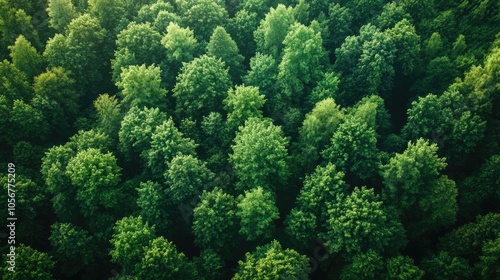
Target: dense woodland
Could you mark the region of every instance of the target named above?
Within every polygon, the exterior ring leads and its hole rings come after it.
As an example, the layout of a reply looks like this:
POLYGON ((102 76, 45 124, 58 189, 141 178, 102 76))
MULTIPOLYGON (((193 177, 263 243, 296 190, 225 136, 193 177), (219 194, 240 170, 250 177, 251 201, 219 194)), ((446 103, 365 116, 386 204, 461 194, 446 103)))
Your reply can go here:
MULTIPOLYGON (((5 226, 2 232, 2 279, 399 279, 500 279, 500 1, 488 0, 260 0, 0 0, 0 173, 2 206, 7 199, 7 163, 16 164, 16 273, 8 271, 5 226)), ((7 211, 1 210, 0 221, 7 221, 7 211)))

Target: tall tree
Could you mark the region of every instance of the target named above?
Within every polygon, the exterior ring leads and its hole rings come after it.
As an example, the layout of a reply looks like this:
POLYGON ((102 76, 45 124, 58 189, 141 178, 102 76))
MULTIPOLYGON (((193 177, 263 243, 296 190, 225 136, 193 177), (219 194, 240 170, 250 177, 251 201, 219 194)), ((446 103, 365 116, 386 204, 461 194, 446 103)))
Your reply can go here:
POLYGON ((262 117, 262 113, 261 109, 265 102, 265 96, 259 93, 259 88, 250 86, 236 86, 235 89, 230 89, 226 98, 223 102, 225 106, 226 111, 228 111, 227 120, 227 125, 231 131, 236 131, 239 126, 243 125, 246 120, 252 117, 262 117))
POLYGON ((47 10, 49 17, 49 23, 52 28, 54 28, 57 32, 62 33, 66 27, 72 20, 78 16, 78 14, 71 0, 49 0, 47 10))
POLYGON ((255 187, 260 186, 268 190, 274 191, 277 186, 281 186, 288 176, 288 167, 287 160, 288 156, 287 149, 288 141, 284 136, 280 127, 273 125, 269 119, 250 118, 246 121, 244 126, 240 127, 235 138, 232 147, 233 152, 229 157, 239 181, 235 187, 240 191, 251 189, 255 187))
POLYGON ((228 74, 228 70, 223 62, 219 59, 205 55, 203 55, 184 65, 180 73, 177 77, 177 82, 173 91, 173 95, 176 99, 176 113, 180 119, 190 117, 196 120, 200 120, 211 112, 220 112, 223 99, 231 85, 231 82, 228 74))
POLYGON ((257 51, 266 54, 271 55, 274 59, 279 60, 284 47, 283 42, 289 31, 289 29, 295 21, 293 14, 293 8, 279 4, 276 8, 272 8, 266 15, 265 19, 261 21, 260 25, 254 33, 254 37, 257 45, 257 51))
POLYGON ((244 261, 239 260, 237 272, 233 278, 234 280, 249 279, 308 279, 309 266, 306 256, 302 255, 291 249, 283 249, 281 245, 278 241, 275 240, 270 243, 259 247, 252 253, 246 253, 244 261))
POLYGON ((229 16, 225 8, 218 4, 217 1, 211 0, 200 0, 195 2, 195 5, 191 6, 186 12, 183 16, 183 23, 187 26, 193 28, 196 37, 201 41, 208 41, 214 29, 218 26, 225 26, 226 23, 229 16))
POLYGON ((237 207, 235 198, 217 187, 210 192, 204 191, 200 197, 200 202, 194 210, 193 217, 194 219, 192 227, 196 244, 203 248, 210 248, 218 252, 226 253, 232 249, 236 241, 235 235, 238 230, 238 222, 236 214, 237 207))
POLYGON ((122 268, 125 275, 133 275, 136 271, 136 265, 139 264, 145 253, 146 248, 155 237, 155 226, 149 226, 147 222, 144 223, 142 217, 137 217, 129 216, 117 221, 114 227, 114 233, 110 242, 112 246, 110 253, 113 263, 119 264, 122 268))
POLYGON ((235 82, 239 81, 241 77, 243 72, 242 63, 244 58, 239 52, 238 47, 235 42, 222 26, 217 26, 213 31, 208 44, 206 48, 207 50, 207 54, 214 57, 219 58, 225 63, 232 78, 235 82))
POLYGON ((117 141, 121 122, 123 117, 121 110, 121 106, 115 96, 111 96, 108 94, 101 94, 94 102, 94 107, 96 111, 97 115, 97 129, 109 135, 113 140, 117 141))
POLYGON ((9 46, 10 54, 11 59, 14 66, 21 71, 26 74, 27 77, 31 82, 35 76, 41 73, 44 65, 44 61, 43 58, 32 45, 23 35, 19 35, 15 42, 13 46, 9 46))
POLYGON ((267 191, 264 191, 262 187, 259 187, 245 192, 245 196, 241 195, 238 198, 239 201, 237 205, 238 209, 236 214, 240 219, 240 228, 239 232, 249 240, 254 241, 260 238, 268 239, 272 236, 274 229, 274 220, 279 219, 279 213, 272 194, 267 191))
MULTIPOLYGON (((16 256, 15 258, 16 268, 14 272, 8 270, 9 266, 4 264, 2 268, 2 278, 10 280, 33 279, 48 280, 53 279, 52 270, 56 265, 56 262, 52 260, 52 257, 45 253, 39 251, 28 246, 22 244, 15 249, 16 256)), ((4 254, 4 262, 7 262, 8 258, 7 254, 4 254)))

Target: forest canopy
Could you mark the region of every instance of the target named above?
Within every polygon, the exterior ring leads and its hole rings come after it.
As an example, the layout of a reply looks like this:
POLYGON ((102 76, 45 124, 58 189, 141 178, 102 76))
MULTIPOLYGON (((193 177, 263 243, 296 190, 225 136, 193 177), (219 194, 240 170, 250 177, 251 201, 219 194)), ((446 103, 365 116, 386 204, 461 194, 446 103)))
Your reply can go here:
POLYGON ((2 231, 0 279, 493 279, 500 279, 500 1, 476 0, 351 0, 238 0, 40 0, 28 1, 0 0, 0 144, 1 220, 12 226, 2 231))

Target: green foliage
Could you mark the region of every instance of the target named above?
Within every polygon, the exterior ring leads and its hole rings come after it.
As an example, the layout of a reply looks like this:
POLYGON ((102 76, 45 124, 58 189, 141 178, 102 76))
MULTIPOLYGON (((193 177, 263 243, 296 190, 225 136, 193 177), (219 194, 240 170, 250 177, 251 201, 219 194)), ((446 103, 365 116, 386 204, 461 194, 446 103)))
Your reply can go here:
POLYGON ((70 136, 70 141, 66 145, 74 150, 74 151, 81 152, 91 148, 98 149, 100 152, 105 153, 109 152, 111 148, 111 141, 108 135, 98 131, 94 130, 90 130, 86 131, 80 130, 78 133, 71 137, 70 136))
POLYGON ((234 17, 230 18, 227 24, 227 30, 240 48, 240 52, 246 59, 246 61, 255 54, 256 49, 256 45, 254 39, 253 33, 259 25, 258 15, 245 9, 237 11, 234 17))
POLYGON ((113 139, 117 139, 120 127, 120 124, 123 117, 121 110, 121 106, 115 96, 111 96, 108 94, 101 94, 94 102, 94 107, 96 111, 97 115, 97 129, 109 135, 113 139))
POLYGON ((54 278, 51 271, 55 266, 56 264, 48 254, 40 252, 37 250, 25 245, 16 246, 16 254, 15 261, 16 267, 15 272, 9 271, 7 265, 5 264, 8 258, 4 253, 4 264, 2 268, 3 275, 1 279, 15 280, 32 279, 49 280, 54 278))
POLYGON ((32 78, 41 72, 44 63, 43 58, 32 45, 23 35, 19 35, 14 44, 15 45, 9 46, 10 54, 9 54, 12 60, 12 64, 18 69, 24 73, 30 80, 34 79, 32 78))
POLYGON ((144 64, 140 66, 133 65, 126 68, 122 68, 122 71, 120 75, 120 79, 116 84, 119 89, 121 89, 121 94, 123 97, 121 104, 127 109, 134 107, 157 107, 165 110, 167 103, 166 95, 167 91, 161 87, 161 72, 160 68, 153 65, 146 67, 144 64))
POLYGON ((289 29, 295 21, 294 16, 293 8, 280 4, 275 8, 271 8, 270 11, 266 14, 265 19, 261 21, 259 26, 254 33, 255 41, 257 45, 257 51, 271 56, 275 59, 279 59, 284 46, 283 42, 289 31, 289 29))
POLYGON ((313 106, 317 103, 327 98, 335 99, 337 92, 338 88, 339 80, 338 76, 333 72, 327 72, 323 74, 323 79, 319 80, 317 84, 312 91, 308 98, 309 105, 313 106))
POLYGON ((423 260, 420 265, 430 279, 444 280, 447 279, 469 279, 470 276, 472 276, 472 269, 464 258, 450 256, 447 252, 440 252, 439 254, 423 260))
POLYGON ((355 256, 350 264, 343 268, 340 275, 340 280, 372 279, 380 279, 380 272, 383 266, 383 262, 382 258, 375 250, 369 250, 364 253, 360 253, 355 256))
POLYGON ((280 127, 273 125, 269 119, 249 118, 239 130, 234 140, 232 147, 233 152, 230 156, 230 161, 239 180, 236 186, 237 190, 241 191, 251 189, 255 187, 260 186, 268 190, 274 191, 276 187, 282 185, 287 178, 289 174, 287 160, 288 156, 287 149, 288 141, 284 136, 280 127))
POLYGON ((387 260, 386 266, 387 272, 385 276, 386 280, 419 280, 424 276, 424 272, 415 265, 413 259, 407 256, 397 256, 387 260))
POLYGON ((363 180, 367 180, 375 175, 378 170, 380 162, 378 152, 376 145, 377 141, 374 129, 368 126, 365 121, 357 117, 346 118, 346 121, 340 125, 331 138, 331 145, 326 148, 322 153, 323 157, 334 164, 341 170, 347 173, 348 178, 354 177, 363 180))
POLYGON ((87 231, 69 223, 56 223, 51 226, 51 234, 49 239, 51 243, 52 248, 54 248, 56 260, 62 265, 61 269, 65 275, 72 276, 85 266, 94 261, 94 251, 96 250, 92 236, 87 231))
POLYGON ((293 208, 286 218, 285 223, 285 233, 295 247, 302 248, 308 248, 309 242, 315 238, 317 234, 317 217, 312 213, 300 210, 299 208, 293 208))
POLYGON ((177 78, 177 82, 173 91, 173 95, 176 99, 176 113, 180 119, 190 117, 197 120, 200 120, 211 112, 219 112, 221 105, 226 93, 231 86, 231 82, 228 74, 228 70, 223 62, 219 59, 205 55, 203 55, 186 64, 184 64, 177 78))
POLYGON ((485 279, 498 279, 500 276, 500 235, 496 239, 486 242, 483 246, 482 250, 482 254, 480 257, 480 262, 478 263, 478 267, 481 272, 481 276, 485 279))
POLYGON ((250 59, 250 69, 247 75, 243 77, 244 83, 249 86, 254 86, 259 88, 259 92, 264 95, 266 99, 266 103, 264 106, 264 111, 269 113, 276 111, 284 106, 282 103, 282 98, 276 91, 276 85, 275 85, 278 73, 278 67, 275 60, 272 56, 260 53, 258 53, 250 59))
POLYGON ((168 213, 164 207, 166 203, 165 189, 159 184, 151 181, 141 182, 140 186, 137 190, 138 194, 137 203, 140 209, 140 216, 144 218, 144 220, 150 224, 155 225, 159 233, 164 233, 168 229, 169 223, 168 219, 169 217, 168 213))
POLYGON ((474 150, 478 142, 482 140, 486 124, 484 120, 470 109, 464 96, 456 91, 452 90, 446 92, 439 96, 430 94, 413 102, 411 107, 408 111, 408 121, 403 130, 403 133, 407 139, 413 140, 422 137, 440 145, 440 154, 455 162, 461 159, 466 160, 464 156, 474 150))
POLYGON ((367 126, 375 131, 377 139, 386 136, 390 130, 391 126, 390 115, 385 106, 384 100, 380 97, 376 95, 372 95, 362 99, 351 108, 347 111, 351 116, 360 118, 366 122, 367 126))
POLYGON ((194 155, 197 145, 193 140, 184 137, 182 133, 177 129, 172 119, 171 118, 156 127, 151 137, 151 147, 145 158, 143 158, 147 163, 147 165, 150 169, 154 178, 158 179, 162 178, 167 170, 167 167, 170 162, 175 156, 184 155, 194 155))
MULTIPOLYGON (((102 26, 112 34, 115 35, 120 30, 116 30, 120 27, 123 28, 124 21, 128 14, 136 11, 129 11, 127 5, 133 4, 135 2, 128 2, 131 4, 127 4, 127 1, 119 0, 88 0, 88 11, 94 16, 99 19, 102 26)), ((141 3, 143 1, 137 1, 137 3, 141 3)))
POLYGON ((217 1, 209 0, 199 0, 194 3, 194 5, 189 8, 183 16, 182 20, 183 20, 184 25, 188 26, 194 30, 195 36, 201 41, 209 41, 209 39, 214 30, 218 26, 224 26, 229 16, 225 8, 217 3, 217 1))
POLYGON ((62 33, 67 25, 75 18, 79 15, 78 14, 75 9, 71 0, 49 0, 48 3, 47 12, 50 18, 49 22, 50 26, 60 33, 62 33))
POLYGON ((185 28, 180 27, 177 23, 171 22, 166 29, 166 33, 162 39, 161 42, 167 51, 167 60, 174 62, 188 62, 192 60, 194 56, 194 52, 198 45, 197 41, 194 37, 194 33, 189 27, 185 28))
POLYGON ((103 153, 97 149, 91 148, 86 150, 78 152, 75 156, 69 160, 66 170, 66 174, 70 179, 73 186, 78 188, 76 195, 76 200, 80 202, 80 207, 81 211, 85 216, 90 217, 96 214, 99 208, 102 207, 109 209, 118 206, 118 199, 120 190, 115 188, 120 180, 121 168, 117 166, 116 159, 111 153, 103 153))
POLYGON ((238 198, 239 201, 237 205, 238 209, 236 214, 240 219, 240 228, 239 232, 248 240, 253 241, 262 238, 266 239, 270 238, 274 230, 274 220, 279 219, 279 213, 272 195, 270 192, 264 191, 262 187, 258 187, 245 192, 245 196, 241 195, 238 198))
POLYGON ((189 199, 200 193, 203 190, 208 190, 215 174, 206 167, 205 163, 196 158, 191 155, 176 155, 168 165, 168 169, 164 175, 166 184, 168 185, 167 194, 174 204, 184 203, 189 199))
POLYGON ((201 251, 200 256, 194 259, 194 261, 197 266, 199 273, 199 275, 203 275, 204 279, 211 280, 220 279, 221 271, 224 267, 224 263, 221 257, 211 249, 206 249, 201 251))
POLYGON ((391 230, 388 226, 388 221, 380 200, 373 190, 365 187, 360 188, 356 187, 352 193, 348 197, 340 193, 337 197, 337 201, 328 204, 328 219, 325 225, 327 232, 324 236, 326 241, 325 244, 333 252, 337 252, 342 251, 346 253, 346 258, 355 260, 355 256, 360 253, 369 250, 376 252, 381 252, 388 244, 391 234, 391 230))
POLYGON ((122 71, 131 65, 140 65, 144 64, 148 66, 155 64, 160 64, 165 55, 161 42, 162 38, 161 34, 152 27, 150 23, 143 23, 139 24, 135 22, 131 22, 126 29, 121 30, 117 37, 116 43, 115 58, 110 62, 113 70, 113 80, 115 83, 120 81, 122 71))
POLYGON ((410 20, 405 18, 398 22, 390 29, 386 30, 387 34, 392 41, 396 50, 394 56, 394 66, 397 71, 401 71, 405 75, 409 75, 414 72, 419 63, 418 58, 421 52, 420 43, 421 40, 410 20))
POLYGON ((0 81, 0 91, 2 95, 6 97, 7 104, 11 107, 15 99, 27 101, 32 97, 32 93, 26 75, 18 69, 16 67, 14 64, 5 60, 0 62, 0 75, 2 78, 0 81))
POLYGON ((43 140, 47 137, 49 126, 41 111, 28 104, 21 100, 15 100, 12 108, 10 112, 10 121, 12 126, 17 128, 15 131, 10 131, 9 138, 13 141, 17 141, 21 139, 27 139, 37 141, 43 140))
POLYGON ((208 44, 206 48, 208 55, 222 60, 229 69, 230 74, 235 81, 239 80, 243 72, 241 65, 244 58, 239 52, 238 46, 235 42, 222 26, 217 26, 213 31, 208 44))
POLYGON ((406 12, 402 6, 395 2, 390 3, 385 4, 381 13, 374 21, 374 24, 381 30, 385 30, 389 28, 393 28, 395 25, 405 19, 409 21, 412 21, 410 14, 406 12))
POLYGON ((144 248, 144 255, 141 261, 136 268, 138 279, 175 279, 184 280, 195 279, 197 275, 194 265, 189 262, 184 254, 178 252, 174 244, 161 237, 159 237, 152 240, 148 246, 144 248))
POLYGON ((340 47, 346 37, 353 34, 352 25, 353 15, 350 9, 337 3, 330 3, 328 7, 326 3, 322 11, 326 13, 323 20, 319 19, 323 27, 322 34, 327 36, 324 36, 325 48, 334 54, 334 50, 340 47))
POLYGON ((344 118, 344 111, 335 102, 332 98, 327 98, 317 103, 312 111, 306 115, 301 127, 299 130, 299 145, 301 152, 300 157, 300 161, 306 172, 312 170, 318 163, 320 153, 329 143, 331 138, 344 118))
POLYGON ((302 255, 291 249, 283 249, 278 241, 274 240, 272 242, 266 245, 258 247, 254 252, 245 254, 245 261, 238 261, 238 270, 236 274, 233 278, 234 280, 247 279, 308 279, 309 266, 306 256, 302 255))
POLYGON ((266 101, 264 95, 259 94, 259 88, 250 86, 236 86, 235 89, 230 89, 226 98, 223 102, 228 113, 227 120, 227 125, 231 131, 236 131, 239 126, 243 125, 246 120, 252 117, 258 118, 262 117, 262 113, 261 109, 265 102, 266 101))
POLYGON ((167 120, 167 116, 157 108, 142 108, 132 107, 124 117, 121 123, 121 127, 119 133, 119 147, 129 160, 138 160, 140 154, 143 159, 148 159, 148 152, 151 146, 152 136, 158 126, 167 120))
POLYGON ((293 105, 301 105, 306 98, 305 94, 309 93, 322 75, 322 63, 326 53, 322 46, 322 41, 321 34, 310 27, 297 23, 290 27, 289 31, 283 41, 284 48, 282 61, 279 66, 279 70, 277 79, 279 86, 287 98, 291 98, 293 105))
POLYGON ((155 226, 150 227, 146 221, 144 224, 142 217, 136 217, 130 216, 117 221, 114 227, 114 233, 110 242, 112 246, 110 253, 113 263, 119 264, 123 269, 125 274, 134 274, 134 266, 140 263, 141 260, 144 256, 147 247, 155 237, 155 226))
POLYGON ((194 210, 193 217, 193 223, 192 228, 196 244, 203 248, 210 248, 217 252, 224 252, 230 250, 232 246, 236 242, 235 235, 238 230, 238 222, 236 214, 237 210, 237 204, 234 197, 226 193, 221 189, 217 187, 210 192, 204 191, 200 197, 200 202, 194 210))

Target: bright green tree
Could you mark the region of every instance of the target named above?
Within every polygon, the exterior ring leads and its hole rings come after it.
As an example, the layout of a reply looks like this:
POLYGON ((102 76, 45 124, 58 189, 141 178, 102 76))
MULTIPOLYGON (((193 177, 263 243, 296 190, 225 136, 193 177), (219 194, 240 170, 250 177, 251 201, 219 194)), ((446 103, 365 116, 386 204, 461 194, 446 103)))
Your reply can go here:
POLYGON ((231 82, 228 74, 228 70, 223 62, 219 59, 205 55, 203 55, 186 64, 182 67, 181 71, 177 77, 177 82, 173 91, 173 95, 176 99, 176 113, 181 119, 190 117, 197 120, 200 120, 211 112, 220 112, 221 105, 228 90, 231 86, 231 82))
POLYGON ((396 24, 404 19, 411 20, 410 14, 405 11, 401 4, 394 2, 390 3, 386 3, 383 8, 382 13, 376 17, 373 23, 381 30, 385 30, 389 28, 393 28, 396 24))
POLYGON ((293 8, 284 6, 283 4, 279 4, 276 8, 271 8, 270 10, 266 15, 264 20, 262 20, 258 28, 254 33, 254 37, 257 45, 257 51, 267 55, 271 55, 274 59, 278 60, 284 47, 283 42, 289 31, 289 29, 295 21, 293 13, 293 8))
POLYGON ((262 113, 261 109, 265 102, 265 96, 259 93, 259 88, 250 86, 236 86, 235 89, 230 89, 226 98, 223 102, 228 113, 227 118, 227 125, 231 131, 236 131, 239 126, 243 125, 246 120, 252 117, 262 117, 262 113))
POLYGON ((217 187, 209 192, 205 191, 201 194, 198 206, 194 209, 192 230, 194 234, 196 244, 202 248, 210 248, 217 252, 225 252, 231 250, 233 243, 237 241, 235 236, 238 231, 238 220, 236 215, 237 209, 237 204, 235 198, 229 194, 226 193, 221 189, 217 187))
POLYGON ((118 206, 118 198, 121 191, 116 187, 120 180, 121 168, 117 165, 115 156, 110 153, 105 154, 97 149, 89 148, 89 149, 79 152, 74 157, 69 160, 66 170, 66 174, 70 179, 73 186, 78 188, 76 195, 76 199, 80 204, 81 212, 87 217, 91 217, 96 214, 99 208, 103 207, 107 209, 112 209, 118 206))
POLYGON ((363 180, 367 180, 373 177, 377 172, 380 164, 378 151, 376 145, 377 141, 374 129, 368 126, 364 120, 357 117, 347 118, 345 122, 341 124, 331 138, 331 145, 326 148, 322 153, 323 157, 334 164, 338 168, 346 173, 348 180, 352 180, 356 178, 363 180))
POLYGON ((389 224, 388 219, 378 195, 374 193, 374 190, 364 187, 360 188, 356 187, 350 195, 346 196, 342 194, 338 195, 337 200, 329 204, 328 208, 328 219, 325 225, 327 232, 323 236, 326 241, 325 244, 332 252, 343 252, 346 258, 353 260, 357 254, 371 250, 377 253, 382 252, 388 244, 390 238, 392 233, 389 224))
POLYGON ((75 9, 71 0, 49 0, 48 3, 47 12, 49 16, 49 22, 50 26, 60 33, 64 33, 63 32, 65 28, 72 20, 78 16, 78 14, 75 9))
POLYGON ((187 257, 182 253, 178 252, 174 244, 162 237, 159 237, 152 240, 149 245, 144 248, 144 255, 140 263, 138 263, 136 269, 138 278, 147 280, 150 279, 154 280, 167 279, 172 279, 187 280, 194 279, 198 276, 194 265, 188 261, 187 257))
POLYGON ((189 27, 185 28, 180 27, 177 23, 171 22, 166 29, 166 33, 162 39, 161 42, 167 51, 167 59, 172 62, 190 62, 193 58, 198 44, 193 32, 189 27))
POLYGON ((274 239, 272 242, 263 246, 259 246, 254 252, 245 254, 245 261, 239 261, 237 272, 232 280, 253 279, 308 279, 309 267, 308 261, 306 256, 302 255, 291 249, 283 249, 279 242, 274 239))
POLYGON ((397 256, 391 258, 386 261, 386 269, 387 271, 385 275, 385 280, 413 280, 411 279, 420 280, 424 275, 424 271, 419 268, 414 264, 414 260, 407 256, 397 256))
POLYGON ((112 247, 110 254, 113 262, 121 266, 125 275, 129 274, 134 275, 135 267, 141 260, 144 256, 146 248, 155 237, 155 226, 149 226, 147 222, 143 222, 142 216, 137 217, 129 216, 117 221, 114 227, 114 233, 110 241, 112 247))
POLYGON ((183 23, 193 29, 196 37, 201 41, 209 41, 210 37, 214 30, 218 26, 224 26, 229 16, 225 8, 218 4, 217 1, 209 0, 200 0, 195 2, 195 5, 189 8, 183 16, 183 23))
POLYGON ((213 180, 215 174, 206 167, 206 164, 192 155, 176 155, 168 165, 168 170, 164 173, 165 181, 168 186, 167 190, 167 194, 174 204, 184 203, 188 200, 194 197, 203 190, 208 190, 213 180))
POLYGON ((306 115, 301 127, 299 129, 299 135, 300 161, 303 168, 305 168, 305 172, 312 171, 318 163, 320 156, 320 151, 324 150, 329 143, 334 133, 338 128, 344 118, 344 111, 335 102, 332 98, 327 98, 317 103, 312 111, 306 115))
POLYGON ((145 107, 156 107, 164 110, 167 106, 166 90, 161 87, 161 72, 160 68, 153 65, 147 67, 144 64, 140 66, 133 65, 123 69, 120 75, 120 81, 116 83, 117 87, 121 90, 121 94, 123 97, 121 104, 127 109, 135 106, 140 108, 145 107))
POLYGON ((52 247, 56 253, 55 256, 64 274, 68 276, 74 275, 80 270, 94 261, 94 252, 97 248, 93 247, 95 246, 92 235, 90 236, 89 232, 81 228, 70 223, 56 223, 51 226, 51 234, 49 238, 52 247))
POLYGON ((215 57, 222 60, 229 69, 229 72, 234 81, 239 81, 243 73, 242 64, 244 57, 240 53, 237 45, 235 42, 222 26, 217 26, 213 31, 208 44, 206 48, 207 52, 207 55, 215 57))
POLYGON ((44 61, 43 58, 32 45, 23 35, 19 35, 15 42, 13 46, 9 46, 10 53, 9 54, 12 60, 12 63, 16 68, 25 73, 29 80, 32 81, 33 77, 41 73, 44 65, 44 61))
POLYGON ((385 107, 385 103, 383 99, 377 95, 373 95, 362 98, 361 100, 348 110, 348 114, 354 117, 358 117, 366 122, 367 126, 375 131, 377 139, 379 139, 387 135, 391 128, 390 114, 385 107))
POLYGON ((376 251, 372 250, 368 250, 368 251, 360 253, 354 256, 353 261, 343 268, 340 274, 340 280, 373 279, 380 279, 380 276, 383 265, 383 261, 381 256, 376 251))
POLYGON ((119 149, 126 155, 127 159, 136 161, 140 158, 148 158, 148 150, 150 149, 151 145, 152 136, 158 126, 167 120, 167 116, 157 108, 141 108, 133 107, 127 112, 122 121, 119 133, 119 149))
POLYGON ((241 195, 238 198, 239 201, 237 205, 238 209, 236 214, 240 219, 240 228, 239 232, 248 240, 253 241, 263 237, 265 239, 270 238, 274 230, 274 220, 279 219, 279 213, 272 194, 267 191, 264 191, 262 187, 258 187, 245 192, 245 196, 241 195))
POLYGON ((234 144, 231 146, 233 151, 230 155, 230 161, 239 180, 236 187, 239 191, 251 189, 257 186, 261 186, 265 189, 273 191, 287 179, 289 171, 287 162, 288 154, 287 149, 288 141, 284 136, 280 127, 273 125, 269 119, 250 118, 246 121, 244 126, 240 127, 234 140, 234 144))
POLYGON ((159 179, 163 178, 164 175, 167 170, 167 166, 175 156, 182 155, 194 155, 197 144, 189 138, 186 138, 175 126, 174 121, 170 118, 157 127, 151 137, 151 146, 145 158, 143 158, 147 163, 147 165, 151 171, 154 178, 159 179))

